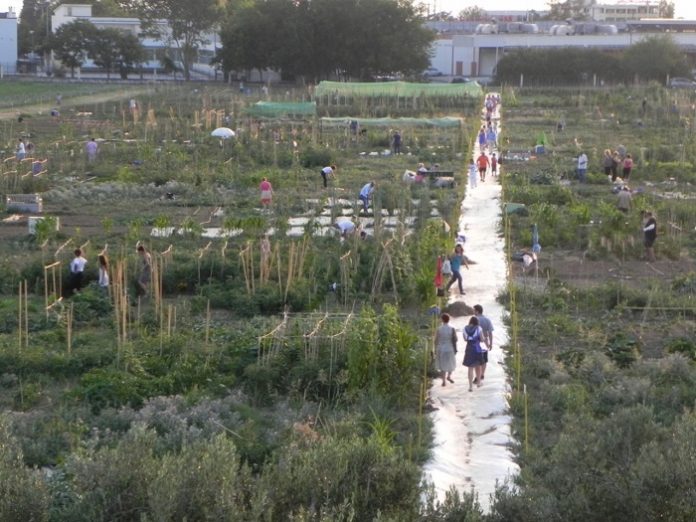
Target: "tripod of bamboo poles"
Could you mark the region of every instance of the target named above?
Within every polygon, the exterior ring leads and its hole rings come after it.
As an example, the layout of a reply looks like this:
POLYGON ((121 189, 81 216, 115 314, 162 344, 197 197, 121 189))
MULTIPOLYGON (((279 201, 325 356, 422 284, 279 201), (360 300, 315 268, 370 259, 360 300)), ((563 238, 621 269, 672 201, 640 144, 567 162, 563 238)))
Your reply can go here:
POLYGON ((289 315, 286 309, 283 315, 282 321, 272 330, 257 339, 257 345, 258 349, 257 354, 257 359, 260 365, 264 365, 274 356, 278 353, 282 345, 283 339, 283 335, 287 327, 289 319, 289 315), (270 346, 265 346, 270 343, 270 346))
POLYGON ((252 295, 255 293, 254 262, 254 258, 252 246, 252 241, 248 241, 244 247, 239 251, 239 256, 245 281, 245 287, 248 295, 252 295))
POLYGON ((210 249, 212 242, 208 242, 207 245, 200 249, 198 253, 197 262, 198 283, 199 289, 201 285, 201 266, 202 260, 204 256, 210 249))
POLYGON ((385 271, 388 269, 392 285, 392 288, 395 300, 398 300, 398 296, 393 264, 391 254, 389 250, 390 245, 394 241, 392 238, 382 243, 382 253, 375 269, 371 293, 371 298, 373 302, 381 288, 385 271))
POLYGON ((318 353, 318 335, 324 323, 328 320, 329 315, 327 311, 314 326, 314 327, 310 332, 303 334, 303 342, 304 356, 306 360, 316 360, 318 353))
MULTIPOLYGON (((329 387, 331 387, 333 380, 335 366, 339 350, 345 351, 345 340, 349 324, 353 318, 354 315, 352 310, 346 317, 341 330, 329 337, 330 343, 330 352, 329 373, 328 377, 329 387)), ((329 389, 329 397, 331 397, 331 389, 329 389)))
POLYGON ((308 248, 310 243, 310 234, 305 234, 303 238, 302 243, 298 246, 297 242, 291 242, 289 251, 289 255, 287 267, 287 273, 286 284, 284 294, 284 300, 287 301, 288 294, 289 290, 295 279, 301 277, 304 269, 304 265, 308 248))

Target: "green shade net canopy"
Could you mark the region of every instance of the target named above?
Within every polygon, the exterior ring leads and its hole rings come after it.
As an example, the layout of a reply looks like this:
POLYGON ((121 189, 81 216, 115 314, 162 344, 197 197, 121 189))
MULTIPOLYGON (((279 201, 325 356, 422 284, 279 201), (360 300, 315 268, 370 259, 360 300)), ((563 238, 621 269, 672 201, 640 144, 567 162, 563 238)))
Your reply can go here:
POLYGON ((244 110, 245 114, 253 117, 274 119, 275 118, 298 118, 302 119, 313 118, 316 114, 316 104, 313 102, 270 102, 260 101, 249 107, 244 110))
POLYGON ((477 82, 457 83, 414 83, 397 81, 393 82, 341 82, 323 81, 315 88, 315 97, 328 96, 359 97, 418 97, 422 96, 429 97, 479 97, 483 95, 483 89, 477 82))
POLYGON ((409 117, 399 118, 363 118, 341 117, 324 117, 320 120, 323 127, 331 127, 348 126, 352 120, 362 127, 387 127, 391 128, 420 127, 451 128, 459 128, 463 123, 463 119, 455 117, 429 118, 413 118, 409 117))

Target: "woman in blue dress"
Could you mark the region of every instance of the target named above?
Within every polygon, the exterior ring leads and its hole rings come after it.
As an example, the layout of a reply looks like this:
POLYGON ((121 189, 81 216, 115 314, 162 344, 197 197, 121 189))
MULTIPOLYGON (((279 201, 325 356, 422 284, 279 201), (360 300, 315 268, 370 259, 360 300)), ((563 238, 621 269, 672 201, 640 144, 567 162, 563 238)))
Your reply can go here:
POLYGON ((481 375, 483 360, 483 353, 484 349, 480 344, 483 339, 483 331, 479 325, 479 321, 476 316, 472 316, 468 325, 463 328, 463 335, 466 342, 466 346, 463 363, 468 369, 469 392, 473 391, 474 373, 476 377, 477 388, 481 386, 481 375))

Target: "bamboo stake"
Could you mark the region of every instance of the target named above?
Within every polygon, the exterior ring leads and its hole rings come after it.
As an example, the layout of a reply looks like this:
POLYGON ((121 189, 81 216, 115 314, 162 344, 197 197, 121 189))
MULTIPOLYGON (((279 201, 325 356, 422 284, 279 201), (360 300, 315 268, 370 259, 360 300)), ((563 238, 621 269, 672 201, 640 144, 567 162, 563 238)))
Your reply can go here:
POLYGON ((210 306, 210 299, 208 299, 207 302, 206 317, 205 338, 205 342, 206 348, 209 344, 210 330, 211 313, 210 306))
POLYGON ((21 281, 19 282, 18 297, 18 347, 21 352, 23 345, 23 320, 22 315, 24 310, 22 301, 23 299, 23 282, 21 281))
POLYGON ((287 278, 284 299, 286 301, 293 278, 293 273, 295 261, 296 253, 296 243, 292 242, 291 244, 288 263, 287 278))
POLYGON ((71 302, 67 310, 66 315, 66 329, 67 345, 67 349, 68 355, 71 355, 72 349, 72 340, 73 318, 73 311, 74 303, 71 302))
POLYGON ((58 257, 58 256, 62 251, 65 248, 74 240, 71 239, 73 238, 69 239, 64 243, 58 247, 54 254, 54 258, 58 257))
POLYGON ((28 335, 29 330, 28 319, 28 283, 26 279, 24 282, 24 322, 25 336, 24 334, 25 345, 28 349, 28 340, 29 336, 28 335))

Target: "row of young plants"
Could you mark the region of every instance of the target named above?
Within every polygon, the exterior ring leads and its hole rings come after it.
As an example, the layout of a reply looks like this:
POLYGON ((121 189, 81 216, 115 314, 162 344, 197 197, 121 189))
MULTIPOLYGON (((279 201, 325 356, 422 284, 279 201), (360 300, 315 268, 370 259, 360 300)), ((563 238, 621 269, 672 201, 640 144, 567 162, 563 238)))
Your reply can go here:
MULTIPOLYGON (((109 296, 93 284, 45 315, 43 267, 69 238, 76 246, 90 240, 90 249, 109 243, 112 263, 135 275, 137 262, 130 253, 148 225, 164 225, 161 208, 147 211, 153 205, 141 180, 126 179, 102 206, 101 229, 72 227, 39 243, 17 238, 7 242, 2 274, 3 307, 8 313, 0 334, 0 402, 5 412, 0 418, 0 506, 1 520, 437 520, 445 513, 459 513, 473 505, 473 499, 453 496, 445 507, 421 481, 420 464, 426 459, 430 431, 422 410, 430 363, 423 337, 430 334, 431 319, 424 310, 433 302, 432 265, 451 239, 440 220, 429 220, 430 198, 437 199, 441 216, 453 223, 460 191, 432 192, 427 188, 402 190, 400 178, 385 174, 376 178, 399 212, 411 212, 411 197, 425 202, 413 234, 380 234, 365 241, 312 236, 310 227, 305 239, 272 238, 279 246, 280 263, 261 284, 256 264, 254 291, 249 291, 240 252, 250 240, 256 250, 261 229, 288 219, 309 193, 291 170, 278 169, 279 186, 288 185, 286 200, 260 221, 246 192, 237 189, 257 185, 260 171, 250 169, 252 180, 229 186, 204 176, 197 185, 170 172, 181 188, 178 207, 191 211, 204 194, 226 193, 225 208, 232 210, 230 229, 244 221, 250 230, 240 238, 229 240, 227 257, 194 235, 148 241, 157 261, 171 243, 175 248, 161 270, 162 296, 115 306, 109 296), (15 295, 19 279, 29 282, 28 302, 23 306, 15 295), (289 252, 306 244, 301 271, 289 252), (141 208, 146 211, 138 226, 130 224, 141 208), (126 338, 122 336, 122 314, 128 317, 126 338), (339 282, 337 294, 327 291, 333 282, 339 282), (28 325, 28 338, 21 342, 23 325, 28 325), (293 284, 286 278, 295 262, 293 284), (276 315, 291 306, 289 316, 276 315), (300 314, 321 308, 322 313, 300 314)), ((60 185, 73 170, 63 170, 49 179, 47 202, 56 201, 58 189, 64 187, 62 220, 84 217, 91 185, 60 185)), ((368 163, 351 151, 334 155, 342 166, 336 184, 358 188, 367 167, 373 173, 384 168, 381 157, 368 163)), ((417 159, 397 158, 388 170, 401 170, 417 159)), ((107 165, 127 159, 101 158, 107 165)), ((90 262, 87 280, 95 274, 90 262)), ((223 198, 211 196, 211 206, 223 198)))
MULTIPOLYGON (((581 150, 613 149, 621 142, 630 152, 668 144, 675 121, 648 117, 648 133, 629 125, 612 125, 610 142, 600 123, 587 116, 594 108, 573 108, 573 98, 597 96, 596 91, 582 92, 556 91, 549 111, 564 115, 566 130, 554 133, 552 126, 536 126, 553 137, 549 147, 554 156, 523 163, 508 163, 503 181, 507 200, 527 204, 530 215, 509 217, 510 251, 528 248, 531 224, 537 223, 543 248, 540 259, 544 282, 515 278, 501 298, 511 309, 510 327, 512 331, 509 362, 515 390, 511 401, 521 474, 498 491, 491 518, 502 520, 687 520, 693 517, 694 463, 688 456, 694 453, 696 361, 693 292, 694 227, 696 220, 689 202, 659 194, 680 191, 686 199, 694 196, 689 180, 691 164, 681 164, 668 175, 665 166, 644 160, 631 175, 630 186, 645 189, 634 198, 634 209, 627 215, 618 213, 606 178, 598 165, 591 162, 589 184, 581 185, 563 174, 574 167, 574 156, 581 150), (643 265, 639 209, 655 210, 659 218, 658 269, 633 280, 621 277, 622 269, 633 271, 643 265), (583 258, 585 275, 595 282, 581 284, 557 274, 548 259, 560 264, 568 257, 583 258), (608 261, 618 272, 602 275, 608 261), (549 175, 537 177, 542 168, 549 175)), ((530 134, 524 110, 537 100, 518 95, 515 110, 505 111, 511 144, 522 144, 530 134), (516 121, 516 110, 520 109, 523 121, 516 121)), ((640 100, 646 92, 627 90, 620 98, 640 100)), ((617 107, 608 95, 601 110, 615 114, 617 107)))

